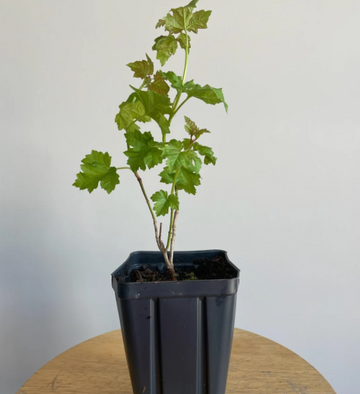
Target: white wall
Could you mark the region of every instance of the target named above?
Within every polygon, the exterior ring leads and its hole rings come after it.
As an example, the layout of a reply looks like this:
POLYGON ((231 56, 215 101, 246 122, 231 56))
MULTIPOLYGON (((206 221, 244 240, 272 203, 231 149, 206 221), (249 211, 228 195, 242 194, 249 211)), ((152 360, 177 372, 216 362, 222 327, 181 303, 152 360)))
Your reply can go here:
MULTIPOLYGON (((194 38, 189 74, 197 83, 223 87, 230 108, 227 116, 222 109, 194 101, 194 107, 184 112, 212 131, 205 142, 214 147, 219 160, 216 168, 205 168, 198 197, 184 196, 179 218, 177 248, 184 250, 219 247, 228 250, 230 257, 242 270, 236 326, 264 335, 295 351, 320 371, 340 394, 357 394, 360 351, 359 283, 360 279, 360 207, 360 47, 359 0, 229 0, 225 2, 206 0, 202 5, 214 11, 209 24, 210 28, 194 38)), ((86 339, 119 327, 109 274, 134 250, 154 248, 151 221, 133 175, 123 174, 120 187, 110 196, 99 190, 90 195, 71 186, 82 158, 93 149, 106 150, 116 157, 114 163, 122 165, 123 138, 114 122, 118 104, 129 95, 128 83, 134 83, 126 63, 141 59, 150 49, 157 34, 153 24, 171 8, 183 4, 166 0, 103 1, 83 0, 1 0, 0 5, 0 110, 1 133, 0 290, 0 394, 14 394, 35 371, 59 353, 86 339)))

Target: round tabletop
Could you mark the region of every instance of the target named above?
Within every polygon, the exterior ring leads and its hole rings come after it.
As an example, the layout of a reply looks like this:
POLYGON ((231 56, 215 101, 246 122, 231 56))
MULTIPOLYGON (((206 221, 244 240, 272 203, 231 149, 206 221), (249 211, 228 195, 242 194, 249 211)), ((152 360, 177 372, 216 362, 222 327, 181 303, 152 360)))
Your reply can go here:
MULTIPOLYGON (((85 394, 132 394, 131 385, 126 362, 124 349, 120 329, 96 337, 82 343, 64 352, 48 363, 33 375, 22 387, 17 394, 85 394)), ((226 394, 268 394, 336 394, 330 385, 315 368, 290 350, 268 339, 244 330, 235 329, 227 386, 226 394)))

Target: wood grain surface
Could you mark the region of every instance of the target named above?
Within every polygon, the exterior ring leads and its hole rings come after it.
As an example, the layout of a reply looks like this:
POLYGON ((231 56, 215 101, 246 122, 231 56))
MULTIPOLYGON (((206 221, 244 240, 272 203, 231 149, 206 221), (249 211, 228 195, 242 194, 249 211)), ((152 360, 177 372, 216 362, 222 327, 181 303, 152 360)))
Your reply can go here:
MULTIPOLYGON (((76 346, 59 355, 34 374, 16 394, 132 394, 131 387, 120 330, 116 330, 91 339, 76 346)), ((328 382, 309 364, 299 356, 282 346, 261 336, 239 329, 235 329, 231 359, 226 394, 336 394, 328 382)))

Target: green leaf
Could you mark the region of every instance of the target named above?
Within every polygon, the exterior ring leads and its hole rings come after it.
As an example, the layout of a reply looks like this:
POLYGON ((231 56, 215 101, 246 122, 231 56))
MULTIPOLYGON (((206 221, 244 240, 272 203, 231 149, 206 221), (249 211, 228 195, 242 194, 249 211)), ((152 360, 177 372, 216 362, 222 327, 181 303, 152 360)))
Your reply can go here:
POLYGON ((212 12, 213 11, 209 11, 201 10, 192 14, 192 17, 189 19, 187 27, 187 31, 190 32, 198 33, 198 29, 206 29, 207 27, 207 23, 212 12))
POLYGON ((163 77, 164 78, 170 82, 171 86, 179 92, 186 92, 191 90, 200 85, 196 85, 193 81, 194 80, 188 81, 183 85, 182 81, 182 77, 178 76, 174 72, 170 71, 168 72, 161 72, 163 77))
POLYGON ((155 202, 154 206, 154 210, 157 216, 164 216, 169 213, 169 208, 176 210, 180 209, 179 208, 179 201, 177 196, 173 194, 167 195, 169 194, 165 191, 161 190, 151 195, 151 200, 155 202))
POLYGON ((168 72, 162 72, 161 71, 163 78, 167 79, 171 84, 172 87, 178 91, 183 91, 184 89, 184 87, 182 83, 182 77, 176 75, 174 72, 170 71, 168 72))
POLYGON ((202 86, 198 84, 195 84, 193 80, 188 81, 182 86, 182 78, 171 71, 167 72, 162 72, 162 76, 170 82, 172 87, 179 92, 185 92, 190 98, 193 97, 197 98, 205 102, 205 103, 215 105, 213 104, 223 103, 226 111, 228 111, 228 106, 225 101, 223 93, 221 88, 215 88, 208 85, 202 86))
POLYGON ((171 10, 164 19, 165 23, 165 30, 172 34, 177 34, 185 31, 190 32, 198 33, 198 29, 206 29, 208 20, 211 14, 211 11, 200 10, 194 13, 192 12, 194 7, 194 2, 191 2, 188 6, 176 8, 171 10))
POLYGON ((183 190, 189 194, 196 194, 196 189, 195 187, 200 185, 201 184, 200 179, 200 175, 190 171, 183 167, 181 167, 177 178, 176 185, 179 190, 183 190))
POLYGON ((146 53, 147 60, 138 61, 131 63, 127 64, 127 66, 131 68, 132 71, 134 71, 134 77, 144 79, 148 76, 153 74, 154 72, 154 66, 152 61, 148 55, 146 53))
MULTIPOLYGON (((190 194, 196 194, 196 186, 199 186, 201 184, 200 179, 200 175, 188 170, 184 167, 180 167, 176 181, 176 186, 179 190, 183 190, 190 194)), ((171 184, 174 182, 175 174, 177 172, 170 172, 169 167, 165 167, 163 171, 160 173, 161 181, 162 183, 171 184)))
POLYGON ((193 121, 189 118, 185 116, 185 123, 186 121, 185 129, 189 134, 197 139, 203 134, 206 133, 211 133, 206 129, 199 129, 193 121))
POLYGON ((171 34, 177 34, 183 32, 187 23, 185 19, 189 18, 191 14, 191 9, 185 7, 181 7, 176 9, 171 9, 171 10, 170 14, 169 12, 165 18, 164 16, 165 24, 165 30, 169 32, 171 34))
POLYGON ((168 203, 170 208, 174 210, 179 210, 179 201, 178 197, 174 194, 170 194, 168 198, 168 203))
POLYGON ((151 195, 151 200, 155 202, 154 206, 154 210, 157 216, 164 215, 168 214, 169 208, 169 207, 167 203, 168 193, 165 191, 161 190, 151 195))
POLYGON ((172 184, 174 180, 175 172, 170 172, 168 167, 164 167, 163 171, 158 175, 161 177, 161 182, 167 184, 172 184))
POLYGON ((111 158, 109 154, 107 152, 103 153, 98 151, 92 150, 91 154, 85 156, 85 157, 82 161, 82 163, 92 165, 97 163, 97 167, 99 167, 103 166, 107 168, 111 165, 111 158))
POLYGON ((195 122, 191 120, 191 119, 186 116, 184 116, 185 120, 185 129, 190 135, 194 135, 199 128, 196 126, 195 122))
POLYGON ((189 150, 184 152, 183 151, 183 156, 185 156, 186 164, 182 164, 184 165, 182 166, 191 171, 194 171, 197 175, 200 171, 202 163, 200 158, 198 156, 194 150, 189 150))
POLYGON ((119 176, 115 167, 110 167, 106 174, 101 178, 100 183, 101 187, 108 192, 108 194, 115 189, 115 186, 120 183, 119 178, 119 176))
POLYGON ((160 127, 163 134, 170 133, 169 124, 168 120, 165 118, 164 114, 170 114, 171 112, 170 99, 167 97, 157 93, 151 90, 144 91, 131 87, 135 92, 129 97, 136 98, 136 100, 141 102, 145 109, 145 116, 149 116, 157 122, 160 127))
POLYGON ((197 4, 199 0, 193 0, 186 6, 192 8, 196 8, 196 4, 197 4))
POLYGON ((204 164, 207 165, 211 163, 211 164, 215 165, 217 160, 217 159, 214 155, 214 154, 213 150, 209 147, 198 144, 200 143, 194 142, 192 146, 193 150, 198 151, 200 155, 204 156, 204 164))
POLYGON ((182 143, 179 141, 175 140, 171 140, 168 145, 164 146, 162 154, 163 158, 167 158, 167 165, 168 165, 171 172, 176 171, 176 169, 182 164, 180 163, 179 162, 179 157, 181 153, 182 147, 182 143))
POLYGON ((103 153, 94 150, 82 160, 82 164, 81 166, 82 172, 77 174, 77 178, 73 184, 73 186, 77 187, 81 190, 88 190, 90 194, 97 187, 100 181, 100 186, 110 194, 114 190, 116 185, 120 183, 118 174, 115 167, 110 167, 111 163, 111 158, 108 153, 103 153))
POLYGON ((164 146, 163 149, 162 157, 167 159, 167 165, 170 171, 170 172, 174 172, 181 166, 185 167, 188 171, 194 171, 195 173, 199 173, 201 166, 201 160, 193 150, 183 150, 183 146, 182 142, 175 140, 171 140, 168 145, 164 146))
POLYGON ((153 82, 150 83, 148 87, 148 89, 154 91, 159 94, 165 96, 166 96, 170 89, 168 85, 163 77, 162 73, 159 71, 158 70, 154 77, 153 82))
POLYGON ((153 50, 157 51, 157 58, 160 62, 163 67, 167 61, 170 57, 171 56, 175 54, 177 49, 178 44, 177 41, 174 36, 170 34, 169 36, 161 36, 155 39, 155 43, 152 48, 153 50))
POLYGON ((187 138, 185 139, 183 139, 183 145, 185 150, 190 149, 191 145, 192 145, 193 141, 187 138))
POLYGON ((215 105, 213 104, 223 103, 225 108, 226 112, 228 111, 228 106, 225 101, 223 93, 221 88, 214 88, 208 85, 202 86, 198 85, 194 85, 194 86, 187 88, 184 90, 188 95, 190 97, 194 97, 199 99, 205 102, 205 103, 215 105))
POLYGON ((163 19, 159 19, 159 20, 156 25, 155 28, 159 28, 160 27, 165 26, 165 20, 163 19))
POLYGON ((147 122, 151 121, 151 117, 146 114, 145 108, 141 101, 137 101, 135 102, 124 102, 119 106, 120 110, 118 114, 116 115, 115 120, 118 126, 119 130, 125 129, 127 131, 132 131, 140 129, 135 123, 135 121, 147 122))
POLYGON ((123 153, 128 157, 128 163, 132 171, 136 172, 139 168, 146 171, 146 167, 152 168, 162 162, 162 144, 154 141, 152 134, 149 132, 142 133, 136 129, 134 132, 125 133, 125 137, 130 148, 123 153))
POLYGON ((177 41, 178 41, 182 49, 186 49, 187 45, 189 50, 191 47, 191 40, 190 36, 183 33, 180 33, 178 37, 177 36, 177 41))

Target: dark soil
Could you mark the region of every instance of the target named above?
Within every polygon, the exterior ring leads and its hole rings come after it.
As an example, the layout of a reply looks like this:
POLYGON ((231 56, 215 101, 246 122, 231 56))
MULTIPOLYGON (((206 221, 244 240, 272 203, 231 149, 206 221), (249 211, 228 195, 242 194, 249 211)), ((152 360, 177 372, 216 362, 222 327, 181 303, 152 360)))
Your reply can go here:
MULTIPOLYGON (((227 279, 235 278, 237 274, 233 267, 231 267, 223 256, 217 256, 211 259, 203 258, 194 260, 192 266, 187 266, 185 265, 177 267, 175 262, 175 269, 178 281, 194 280, 227 279)), ((172 279, 170 274, 167 269, 163 272, 156 269, 152 269, 146 266, 140 268, 135 270, 130 273, 130 282, 150 282, 171 281, 172 279)))

